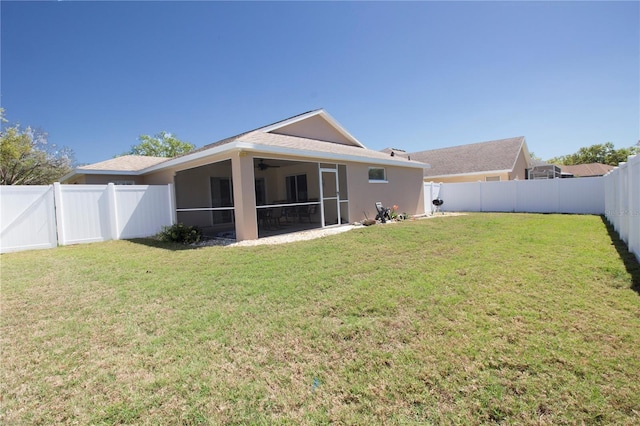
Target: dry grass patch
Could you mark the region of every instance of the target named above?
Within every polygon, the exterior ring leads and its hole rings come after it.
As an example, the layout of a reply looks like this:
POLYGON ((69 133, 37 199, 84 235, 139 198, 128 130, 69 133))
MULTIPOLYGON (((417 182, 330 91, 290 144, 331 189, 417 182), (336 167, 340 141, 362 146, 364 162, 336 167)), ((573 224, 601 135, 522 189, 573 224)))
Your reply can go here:
POLYGON ((121 241, 2 255, 2 301, 2 405, 1 418, 5 424, 304 424, 333 423, 356 424, 581 424, 638 424, 640 320, 639 269, 598 216, 479 214, 359 229, 326 238, 277 246, 211 247, 189 250, 149 241, 121 241))

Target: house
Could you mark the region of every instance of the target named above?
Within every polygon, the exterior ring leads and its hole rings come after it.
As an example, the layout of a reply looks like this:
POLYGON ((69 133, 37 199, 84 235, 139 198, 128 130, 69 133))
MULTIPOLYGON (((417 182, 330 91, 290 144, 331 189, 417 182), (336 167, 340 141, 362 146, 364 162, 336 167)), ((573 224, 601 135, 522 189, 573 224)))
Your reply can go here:
POLYGON ((424 214, 422 170, 428 166, 420 162, 368 149, 322 108, 302 114, 210 144, 179 157, 166 159, 125 156, 78 168, 63 178, 62 183, 95 183, 174 184, 177 221, 189 225, 198 225, 207 235, 235 237, 239 241, 302 229, 334 226, 375 217, 375 202, 380 201, 386 206, 397 205, 401 211, 416 215, 424 214))
POLYGON ((592 177, 603 176, 615 168, 609 165, 598 163, 589 163, 591 164, 570 165, 572 166, 563 165, 559 166, 561 167, 563 177, 592 177))
POLYGON ((145 178, 140 172, 152 166, 168 161, 167 157, 158 157, 134 155, 125 155, 97 163, 92 164, 79 167, 61 179, 61 183, 74 184, 101 184, 112 183, 120 185, 125 185, 144 184, 145 178))
POLYGON ((559 166, 554 164, 550 164, 540 160, 532 160, 532 167, 528 171, 528 179, 534 180, 545 179, 552 179, 559 178, 563 177, 562 172, 559 166))
POLYGON ((443 182, 447 183, 485 181, 522 180, 527 179, 527 171, 531 166, 531 158, 526 144, 525 137, 517 137, 438 149, 409 153, 391 148, 386 148, 383 152, 393 154, 395 159, 399 157, 430 164, 430 168, 425 169, 424 182, 443 182))

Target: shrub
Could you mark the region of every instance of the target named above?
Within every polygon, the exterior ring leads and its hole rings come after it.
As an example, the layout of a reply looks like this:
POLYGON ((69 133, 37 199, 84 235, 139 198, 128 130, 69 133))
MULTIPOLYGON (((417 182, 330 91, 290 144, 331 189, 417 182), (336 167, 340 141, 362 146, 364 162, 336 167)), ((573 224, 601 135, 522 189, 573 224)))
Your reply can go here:
POLYGON ((200 241, 202 234, 201 230, 195 226, 186 226, 180 222, 171 226, 167 226, 163 227, 161 232, 156 236, 160 241, 169 242, 174 242, 186 244, 192 244, 200 241))

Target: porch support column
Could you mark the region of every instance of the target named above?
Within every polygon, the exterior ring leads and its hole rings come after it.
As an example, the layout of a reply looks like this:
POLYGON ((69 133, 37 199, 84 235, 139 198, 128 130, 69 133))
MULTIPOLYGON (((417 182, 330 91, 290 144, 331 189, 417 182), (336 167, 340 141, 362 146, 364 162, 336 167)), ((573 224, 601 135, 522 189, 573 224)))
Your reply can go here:
POLYGON ((236 241, 253 240, 258 238, 255 192, 255 182, 253 166, 253 157, 246 152, 241 151, 233 155, 231 161, 232 166, 233 194, 235 213, 235 217, 236 241))

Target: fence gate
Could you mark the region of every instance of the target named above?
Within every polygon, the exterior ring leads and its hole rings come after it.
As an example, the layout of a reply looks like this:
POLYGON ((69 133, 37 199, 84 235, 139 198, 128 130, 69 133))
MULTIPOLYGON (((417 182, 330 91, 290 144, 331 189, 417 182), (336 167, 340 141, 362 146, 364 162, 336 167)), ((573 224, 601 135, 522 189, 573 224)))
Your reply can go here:
POLYGON ((0 186, 0 253, 14 251, 51 248, 57 246, 56 223, 53 186, 0 186))
POLYGON ((432 201, 439 198, 441 185, 440 183, 426 182, 424 185, 424 206, 425 214, 432 215, 435 208, 432 201))
POLYGON ((175 220, 173 202, 173 185, 151 185, 117 186, 112 184, 104 185, 61 185, 57 183, 49 186, 0 186, 0 253, 25 250, 51 248, 59 245, 84 243, 117 239, 143 237, 154 235, 164 226, 173 224, 175 220))

